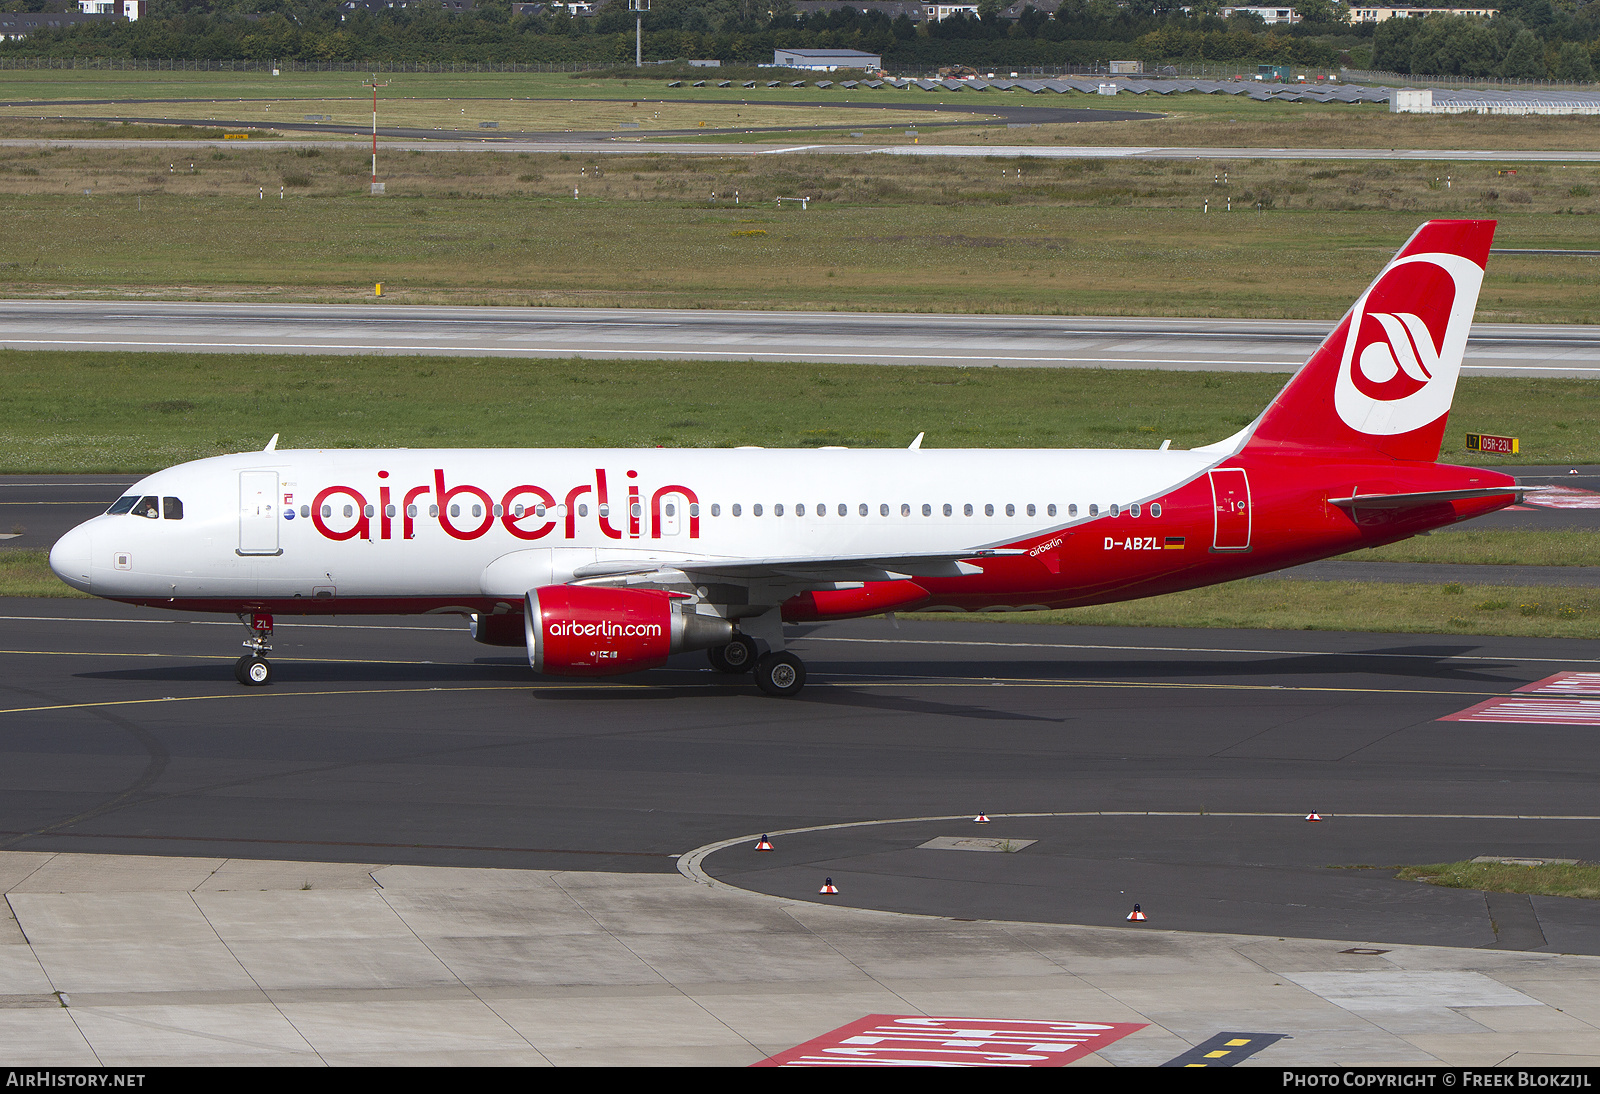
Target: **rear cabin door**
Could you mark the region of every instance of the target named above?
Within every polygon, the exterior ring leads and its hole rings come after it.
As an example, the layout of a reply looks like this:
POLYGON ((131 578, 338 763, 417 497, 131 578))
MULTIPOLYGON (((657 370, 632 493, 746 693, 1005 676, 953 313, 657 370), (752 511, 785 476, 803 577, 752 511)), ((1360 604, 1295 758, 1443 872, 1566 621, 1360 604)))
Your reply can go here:
POLYGON ((239 546, 237 551, 238 555, 278 555, 282 553, 279 543, 279 481, 277 472, 253 470, 240 472, 239 546))
POLYGON ((1249 551, 1251 536, 1251 514, 1248 479, 1245 470, 1237 468, 1213 469, 1209 474, 1214 504, 1214 532, 1213 551, 1249 551))

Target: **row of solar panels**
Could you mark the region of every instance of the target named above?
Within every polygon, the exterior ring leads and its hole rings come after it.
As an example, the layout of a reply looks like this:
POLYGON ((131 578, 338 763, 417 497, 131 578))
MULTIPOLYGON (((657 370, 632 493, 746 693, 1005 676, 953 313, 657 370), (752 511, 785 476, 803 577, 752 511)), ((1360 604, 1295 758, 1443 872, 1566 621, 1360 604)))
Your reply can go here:
MULTIPOLYGON (((1240 95, 1259 101, 1371 103, 1390 103, 1393 88, 1348 85, 1277 85, 1250 81, 1176 80, 1110 80, 1089 78, 968 80, 892 79, 881 80, 816 81, 813 86, 825 90, 835 87, 849 91, 858 87, 877 90, 887 85, 901 89, 914 87, 926 91, 1024 91, 1030 93, 1097 93, 1102 86, 1115 86, 1119 93, 1168 95, 1187 92, 1240 95)), ((1435 91, 1435 102, 1600 102, 1600 92, 1561 90, 1519 89, 1514 91, 1453 89, 1435 91)), ((766 88, 806 87, 806 80, 782 81, 765 81, 766 88)), ((714 81, 719 88, 732 87, 733 80, 714 81)), ((743 88, 756 88, 757 81, 742 81, 743 88)), ((711 81, 694 81, 693 87, 706 87, 711 81)), ((682 87, 685 81, 670 81, 669 87, 682 87)))
MULTIPOLYGON (((983 91, 987 90, 1064 93, 1068 92, 1097 93, 1102 85, 1114 84, 1119 92, 1166 95, 1183 92, 1241 95, 1260 101, 1371 102, 1389 102, 1391 89, 1338 85, 1274 85, 1237 81, 1172 80, 1155 81, 1129 80, 1110 81, 1090 79, 944 80, 891 78, 886 80, 817 81, 812 85, 823 91, 834 87, 849 91, 859 87, 877 90, 887 85, 901 89, 914 87, 926 91, 983 91)), ((808 84, 805 80, 783 81, 764 81, 766 88, 802 88, 808 84)), ((714 81, 715 87, 730 88, 733 80, 714 81)), ((697 88, 709 86, 713 81, 699 80, 689 85, 697 88)), ((683 80, 673 80, 666 85, 673 88, 685 86, 683 80)), ((745 88, 755 88, 758 82, 750 79, 740 85, 745 88)))
POLYGON ((1575 103, 1593 104, 1600 101, 1600 93, 1576 90, 1534 89, 1503 90, 1493 89, 1435 89, 1432 97, 1435 105, 1451 102, 1534 103, 1564 104, 1575 103))

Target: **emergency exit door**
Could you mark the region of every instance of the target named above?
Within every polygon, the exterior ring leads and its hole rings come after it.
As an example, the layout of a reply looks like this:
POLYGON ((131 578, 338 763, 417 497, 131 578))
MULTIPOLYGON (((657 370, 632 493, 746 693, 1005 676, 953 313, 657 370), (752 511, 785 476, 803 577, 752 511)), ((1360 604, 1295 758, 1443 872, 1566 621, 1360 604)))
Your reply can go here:
POLYGON ((1216 551, 1249 551, 1251 536, 1251 515, 1248 480, 1245 470, 1237 468, 1213 469, 1209 474, 1214 504, 1214 539, 1212 549, 1216 551))
POLYGON ((279 543, 279 485, 277 471, 242 471, 240 475, 239 544, 238 555, 278 555, 282 553, 279 543))

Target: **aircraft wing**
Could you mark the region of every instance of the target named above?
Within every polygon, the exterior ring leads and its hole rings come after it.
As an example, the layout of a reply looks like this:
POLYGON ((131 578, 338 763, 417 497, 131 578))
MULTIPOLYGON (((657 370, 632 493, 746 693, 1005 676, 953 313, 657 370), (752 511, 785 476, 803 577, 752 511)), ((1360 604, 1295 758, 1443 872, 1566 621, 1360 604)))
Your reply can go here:
POLYGON ((787 583, 817 583, 897 580, 915 577, 958 576, 982 570, 970 561, 1027 554, 1023 549, 978 549, 962 551, 891 555, 774 557, 739 559, 702 559, 611 560, 582 565, 574 570, 574 580, 578 580, 672 571, 700 578, 787 583))
POLYGON ((1500 496, 1511 494, 1520 502, 1523 495, 1522 489, 1517 487, 1502 487, 1498 488, 1474 488, 1398 494, 1354 494, 1348 497, 1329 499, 1330 504, 1349 509, 1382 509, 1393 510, 1414 508, 1443 502, 1500 496))

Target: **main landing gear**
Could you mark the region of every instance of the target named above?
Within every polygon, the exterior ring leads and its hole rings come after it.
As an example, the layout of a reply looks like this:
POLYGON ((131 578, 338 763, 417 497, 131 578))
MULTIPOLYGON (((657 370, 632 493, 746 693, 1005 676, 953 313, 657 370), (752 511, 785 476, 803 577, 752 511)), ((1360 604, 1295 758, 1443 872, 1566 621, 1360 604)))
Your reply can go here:
POLYGON ((253 613, 248 623, 242 613, 238 617, 249 629, 252 635, 241 644, 250 652, 238 659, 234 668, 234 674, 239 683, 248 686, 264 686, 271 682, 272 668, 264 654, 272 649, 269 640, 273 630, 273 618, 269 613, 253 613))
POLYGON ((777 697, 792 697, 804 687, 806 672, 803 662, 793 654, 785 651, 761 654, 757 643, 747 635, 736 634, 731 642, 723 646, 707 649, 708 659, 713 667, 721 672, 735 674, 753 671, 756 684, 766 694, 777 697))

